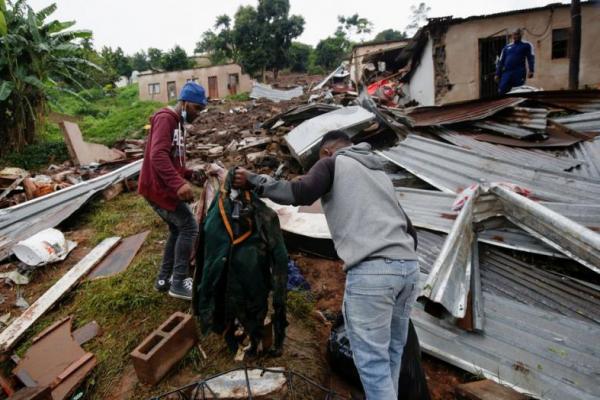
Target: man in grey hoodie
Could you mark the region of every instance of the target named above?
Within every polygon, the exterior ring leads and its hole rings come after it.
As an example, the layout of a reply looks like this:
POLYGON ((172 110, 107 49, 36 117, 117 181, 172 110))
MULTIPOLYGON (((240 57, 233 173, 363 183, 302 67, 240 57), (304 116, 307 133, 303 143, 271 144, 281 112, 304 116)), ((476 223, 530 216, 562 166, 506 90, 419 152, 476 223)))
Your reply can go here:
POLYGON ((392 182, 383 170, 383 161, 372 152, 369 143, 353 144, 344 132, 335 131, 324 135, 320 148, 320 159, 305 176, 293 181, 278 181, 266 175, 257 175, 243 169, 238 169, 234 179, 234 187, 252 188, 260 195, 281 204, 310 205, 320 198, 337 253, 344 262, 344 269, 347 273, 343 309, 344 318, 355 362, 368 400, 397 400, 403 348, 406 342, 410 312, 417 296, 419 272, 416 250, 417 237, 411 223, 398 202, 392 182))

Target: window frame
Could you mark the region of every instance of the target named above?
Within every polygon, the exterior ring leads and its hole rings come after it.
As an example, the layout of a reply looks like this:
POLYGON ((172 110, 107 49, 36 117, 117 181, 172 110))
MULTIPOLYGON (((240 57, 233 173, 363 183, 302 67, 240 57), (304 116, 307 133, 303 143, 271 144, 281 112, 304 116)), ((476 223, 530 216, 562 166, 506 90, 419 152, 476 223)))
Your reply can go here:
POLYGON ((570 32, 570 28, 560 28, 552 29, 551 38, 551 60, 558 60, 562 59, 569 58, 569 50, 570 32), (565 38, 560 40, 556 39, 556 35, 557 36, 564 33, 565 38), (562 44, 564 41, 564 52, 563 54, 562 44))

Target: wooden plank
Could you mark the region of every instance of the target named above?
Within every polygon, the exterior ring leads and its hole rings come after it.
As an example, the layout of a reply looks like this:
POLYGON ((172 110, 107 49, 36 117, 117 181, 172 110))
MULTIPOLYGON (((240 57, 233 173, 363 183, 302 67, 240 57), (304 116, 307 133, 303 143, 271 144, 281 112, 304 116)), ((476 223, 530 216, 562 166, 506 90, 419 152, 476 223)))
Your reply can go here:
POLYGON ((8 186, 1 194, 0 192, 0 200, 1 200, 7 196, 14 190, 18 187, 18 185, 28 176, 22 176, 24 177, 20 177, 13 181, 13 183, 8 186))
POLYGON ((123 239, 115 249, 90 272, 87 279, 92 280, 112 276, 124 271, 130 264, 137 253, 143 244, 150 231, 146 231, 123 239))
POLYGON ((67 292, 77 285, 80 279, 86 275, 89 271, 101 261, 103 257, 115 247, 120 240, 120 237, 112 237, 104 240, 73 267, 57 282, 37 300, 21 315, 6 328, 0 335, 0 351, 5 352, 11 349, 29 328, 67 292))
POLYGON ((455 392, 457 399, 464 400, 527 400, 528 397, 508 387, 487 379, 483 380, 459 385, 455 387, 455 392))

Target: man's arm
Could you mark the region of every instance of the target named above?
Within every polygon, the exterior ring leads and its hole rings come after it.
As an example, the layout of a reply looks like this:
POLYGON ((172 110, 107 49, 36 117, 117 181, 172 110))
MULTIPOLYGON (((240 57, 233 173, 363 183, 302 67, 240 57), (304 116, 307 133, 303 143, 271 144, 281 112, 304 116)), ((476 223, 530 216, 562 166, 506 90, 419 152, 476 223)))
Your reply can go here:
POLYGON ((152 147, 150 155, 151 159, 151 164, 154 171, 161 179, 170 191, 176 193, 186 182, 177 171, 171 160, 172 140, 172 134, 174 127, 169 122, 166 117, 155 118, 152 128, 152 147))
POLYGON ((247 180, 255 190, 259 196, 268 198, 277 203, 287 205, 311 205, 318 199, 329 192, 333 183, 335 163, 335 157, 328 157, 320 160, 311 168, 307 174, 294 181, 276 180, 266 175, 259 175, 246 172, 247 176, 247 180))
POLYGON ((534 74, 535 60, 535 56, 534 49, 532 44, 528 42, 527 60, 529 69, 529 78, 532 78, 534 74))
POLYGON ((504 47, 502 51, 499 59, 496 65, 496 77, 499 78, 500 78, 504 68, 504 65, 506 57, 506 47, 504 47))

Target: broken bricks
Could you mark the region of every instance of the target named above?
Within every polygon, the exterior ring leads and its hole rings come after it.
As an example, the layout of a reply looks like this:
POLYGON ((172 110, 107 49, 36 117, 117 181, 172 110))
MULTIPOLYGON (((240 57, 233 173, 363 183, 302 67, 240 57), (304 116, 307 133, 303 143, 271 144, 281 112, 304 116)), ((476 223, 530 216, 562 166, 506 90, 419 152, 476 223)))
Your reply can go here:
POLYGON ((143 383, 153 385, 157 384, 168 372, 174 365, 178 363, 197 342, 198 338, 196 326, 194 321, 191 315, 179 312, 175 312, 162 324, 154 331, 130 354, 137 377, 143 383))

